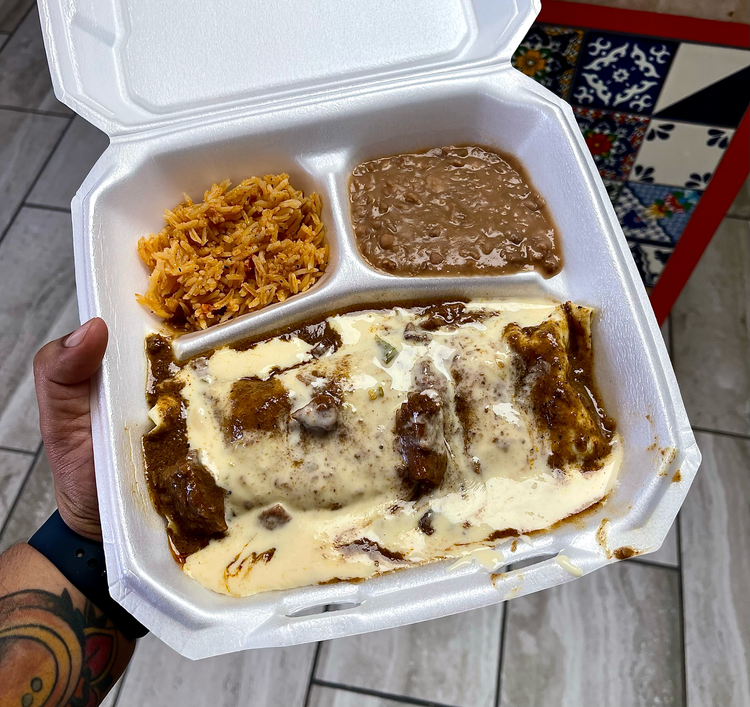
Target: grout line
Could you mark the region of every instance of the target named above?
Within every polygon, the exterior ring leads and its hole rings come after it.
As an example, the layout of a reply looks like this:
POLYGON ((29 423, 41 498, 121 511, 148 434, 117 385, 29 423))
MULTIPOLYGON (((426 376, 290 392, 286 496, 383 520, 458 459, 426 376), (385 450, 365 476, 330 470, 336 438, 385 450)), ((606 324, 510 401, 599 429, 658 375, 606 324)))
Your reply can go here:
POLYGON ((41 210, 45 210, 69 214, 71 213, 71 209, 62 207, 40 204, 28 202, 23 203, 23 207, 41 210))
POLYGON ((733 214, 726 213, 728 214, 725 214, 724 218, 729 219, 742 221, 750 223, 750 216, 746 216, 733 214))
POLYGON ((18 206, 12 215, 7 225, 0 235, 0 246, 10 230, 23 207, 26 201, 36 185, 43 172, 46 168, 71 126, 75 115, 69 117, 68 124, 62 131, 59 137, 41 166, 32 182, 26 192, 23 196, 18 206))
POLYGON ((655 568, 674 572, 680 570, 679 565, 670 565, 665 563, 661 563, 646 559, 642 559, 639 557, 632 557, 629 561, 642 565, 655 568))
POLYGON ((667 318, 668 328, 669 342, 669 346, 668 351, 670 359, 673 368, 674 370, 674 355, 673 355, 675 347, 674 346, 674 328, 672 312, 671 311, 667 318))
POLYGON ((408 697, 355 686, 351 686, 320 680, 313 680, 313 683, 318 686, 341 690, 369 696, 379 697, 385 699, 404 704, 417 705, 424 707, 453 707, 447 704, 414 697, 408 697))
MULTIPOLYGON (((119 681, 119 685, 117 687, 116 694, 113 703, 113 707, 117 707, 124 685, 135 656, 134 652, 130 660, 123 673, 119 681)), ((137 651, 137 645, 136 648, 137 651)))
POLYGON ((43 441, 39 446, 30 464, 25 477, 9 509, 6 517, 0 529, 0 541, 2 540, 5 531, 9 523, 32 474, 34 468, 38 462, 39 459, 44 448, 43 441))
POLYGON ((0 451, 18 454, 33 456, 37 455, 37 451, 26 450, 24 449, 18 448, 2 445, 0 445, 0 451))
POLYGON ((70 113, 64 113, 31 108, 26 108, 1 104, 0 105, 0 110, 22 113, 24 114, 37 115, 52 117, 56 117, 68 119, 72 117, 70 113))
POLYGON ((676 517, 677 535, 677 546, 680 563, 678 568, 679 572, 678 579, 678 596, 679 618, 679 630, 682 652, 682 674, 683 704, 687 705, 688 701, 687 674, 687 663, 685 633, 685 619, 684 592, 684 577, 682 563, 682 540, 681 517, 681 509, 676 517))
POLYGON ((9 36, 8 42, 3 46, 7 47, 9 43, 10 45, 10 40, 15 34, 20 27, 31 13, 36 6, 36 2, 33 2, 26 11, 13 29, 9 32, 7 32, 8 38, 9 36))
POLYGON ((500 640, 498 663, 498 667, 496 683, 495 707, 499 707, 501 703, 501 692, 505 653, 505 649, 507 634, 507 619, 509 611, 509 602, 505 601, 503 608, 503 615, 501 623, 500 640))
POLYGON ((315 652, 312 664, 304 701, 304 707, 309 707, 309 702, 313 684, 321 650, 322 640, 316 644, 315 652))
POLYGON ((750 434, 741 433, 700 427, 696 426, 692 426, 692 431, 708 434, 746 440, 750 440, 750 434))

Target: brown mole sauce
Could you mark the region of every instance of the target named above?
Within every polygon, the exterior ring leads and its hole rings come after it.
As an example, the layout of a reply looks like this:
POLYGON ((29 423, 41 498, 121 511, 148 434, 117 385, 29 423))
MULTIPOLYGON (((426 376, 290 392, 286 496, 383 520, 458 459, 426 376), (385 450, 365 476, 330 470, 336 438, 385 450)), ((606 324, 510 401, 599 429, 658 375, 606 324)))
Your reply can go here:
POLYGON ((517 355, 517 390, 530 385, 529 399, 532 413, 539 429, 547 432, 551 447, 548 463, 552 469, 561 469, 567 464, 580 464, 582 471, 591 471, 601 468, 603 459, 610 453, 616 423, 604 412, 593 377, 593 353, 588 326, 582 321, 583 309, 568 302, 563 305, 569 332, 567 347, 559 322, 549 319, 538 326, 522 328, 513 322, 504 329, 511 348, 517 355))
POLYGON ((278 378, 273 377, 267 380, 249 379, 240 379, 233 384, 230 396, 230 417, 223 424, 225 434, 230 442, 240 440, 246 431, 253 430, 272 432, 281 429, 291 410, 291 402, 288 392, 278 378))
POLYGON ((513 158, 478 146, 435 148, 423 153, 397 155, 364 162, 353 170, 349 183, 352 221, 358 248, 368 263, 381 270, 398 275, 433 274, 487 275, 537 270, 546 278, 559 273, 562 263, 552 219, 544 200, 533 188, 521 165, 513 158))
POLYGON ((187 556, 205 547, 212 538, 222 536, 227 530, 224 512, 224 492, 215 482, 213 477, 189 449, 186 426, 180 394, 181 385, 172 378, 178 368, 173 356, 171 342, 161 335, 151 335, 145 340, 149 367, 148 404, 160 406, 163 422, 142 437, 147 485, 155 508, 168 522, 167 530, 173 554, 178 562, 183 563, 187 556))

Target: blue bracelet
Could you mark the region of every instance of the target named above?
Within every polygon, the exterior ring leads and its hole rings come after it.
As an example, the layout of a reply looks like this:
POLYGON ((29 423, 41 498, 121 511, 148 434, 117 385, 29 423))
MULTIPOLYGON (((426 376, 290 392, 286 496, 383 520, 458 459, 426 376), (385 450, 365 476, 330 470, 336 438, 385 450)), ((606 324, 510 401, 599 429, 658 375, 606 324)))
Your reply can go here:
POLYGON ((133 640, 147 634, 148 630, 115 601, 110 596, 107 581, 104 550, 102 543, 88 539, 74 532, 62 519, 57 509, 29 540, 28 544, 43 555, 85 596, 112 621, 114 625, 126 639, 133 640))

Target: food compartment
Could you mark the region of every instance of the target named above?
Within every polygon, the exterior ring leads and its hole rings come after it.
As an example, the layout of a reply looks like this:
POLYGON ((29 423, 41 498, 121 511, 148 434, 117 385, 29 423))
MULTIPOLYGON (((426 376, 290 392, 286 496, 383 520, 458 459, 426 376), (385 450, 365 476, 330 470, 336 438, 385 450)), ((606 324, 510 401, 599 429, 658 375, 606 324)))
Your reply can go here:
MULTIPOLYGON (((577 148, 570 122, 565 127, 559 116, 570 109, 548 99, 548 94, 517 71, 497 71, 490 81, 469 80, 437 83, 417 89, 399 90, 340 101, 334 115, 321 115, 322 126, 304 128, 310 142, 303 145, 300 163, 315 173, 325 175, 332 220, 326 223, 330 239, 335 237, 339 255, 325 283, 319 282, 317 293, 307 293, 304 303, 298 298, 215 327, 211 331, 188 335, 175 342, 179 359, 250 336, 260 336, 280 327, 289 326, 306 316, 314 318, 340 308, 441 298, 509 297, 563 299, 570 296, 568 282, 568 259, 580 257, 577 243, 571 243, 571 235, 581 227, 568 205, 585 202, 597 187, 597 179, 574 183, 569 165, 572 158, 584 164, 587 158, 577 148), (418 151, 449 144, 459 145, 476 144, 511 155, 523 166, 534 187, 547 202, 547 209, 555 225, 563 266, 556 275, 547 279, 535 270, 503 275, 465 275, 444 274, 421 277, 400 277, 374 269, 360 254, 351 222, 348 184, 353 169, 363 161, 389 155, 418 151)), ((589 237, 595 239, 604 227, 602 220, 591 228, 589 237)), ((316 107, 308 107, 309 119, 315 120, 316 107)), ((297 138, 290 131, 290 142, 295 145, 297 138)))
MULTIPOLYGON (((183 654, 198 657, 252 647, 290 644, 384 628, 474 608, 573 579, 569 571, 554 561, 539 564, 524 582, 513 574, 492 579, 478 564, 447 573, 446 562, 386 575, 363 583, 308 587, 236 599, 209 592, 181 571, 170 556, 162 521, 151 505, 144 482, 140 437, 149 427, 143 389, 145 377, 144 335, 160 326, 158 321, 135 302, 134 294, 144 287, 147 274, 134 249, 138 237, 159 227, 162 209, 180 201, 184 190, 197 197, 213 180, 287 171, 296 187, 321 193, 331 256, 328 272, 308 293, 220 326, 178 338, 177 349, 185 357, 228 343, 345 309, 374 307, 386 303, 458 298, 500 298, 571 301, 594 307, 595 373, 604 402, 626 443, 619 485, 606 506, 610 541, 642 551, 659 547, 697 466, 698 456, 660 336, 611 207, 568 108, 529 79, 509 69, 287 107, 272 114, 209 119, 189 129, 115 141, 79 191, 73 208, 81 316, 103 316, 110 325, 112 345, 106 354, 93 415, 96 459, 112 593, 121 603, 183 654), (376 272, 358 255, 349 217, 347 182, 352 168, 365 159, 451 144, 478 144, 512 154, 524 165, 535 187, 544 196, 557 226, 563 259, 562 272, 546 280, 533 271, 497 277, 404 278, 376 272), (289 616, 308 606, 343 602, 357 603, 357 608, 331 615, 289 616), (681 468, 683 484, 670 484, 672 470, 681 468)), ((575 567, 587 572, 613 560, 596 540, 602 518, 595 512, 531 540, 514 558, 564 551, 575 567)))
POLYGON ((546 201, 534 188, 523 167, 507 154, 499 155, 496 150, 474 145, 433 147, 426 151, 382 157, 364 162, 355 167, 349 179, 350 215, 359 253, 375 269, 404 277, 451 275, 455 276, 502 275, 534 270, 547 277, 557 274, 562 266, 553 222, 546 208, 546 201))

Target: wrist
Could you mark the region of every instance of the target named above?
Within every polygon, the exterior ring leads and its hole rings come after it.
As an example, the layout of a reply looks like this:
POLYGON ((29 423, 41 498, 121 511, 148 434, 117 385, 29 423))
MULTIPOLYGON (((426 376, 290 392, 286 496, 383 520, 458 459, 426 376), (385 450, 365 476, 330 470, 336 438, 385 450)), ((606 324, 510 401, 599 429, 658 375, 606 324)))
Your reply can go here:
POLYGON ((108 587, 103 546, 101 542, 84 537, 73 530, 63 521, 60 513, 56 511, 30 539, 28 544, 49 560, 70 583, 103 612, 126 638, 135 639, 146 634, 147 630, 122 607, 111 598, 108 587))
POLYGON ((60 516, 67 526, 74 532, 83 537, 93 541, 101 542, 102 538, 98 504, 95 498, 93 503, 78 503, 64 492, 56 488, 56 500, 60 516))

